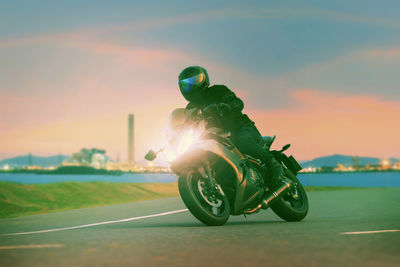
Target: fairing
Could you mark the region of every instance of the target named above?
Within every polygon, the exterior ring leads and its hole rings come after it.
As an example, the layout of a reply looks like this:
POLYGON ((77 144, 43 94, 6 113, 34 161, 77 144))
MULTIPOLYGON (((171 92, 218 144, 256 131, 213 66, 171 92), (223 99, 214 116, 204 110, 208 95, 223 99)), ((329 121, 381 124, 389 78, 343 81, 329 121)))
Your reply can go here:
POLYGON ((230 149, 214 140, 210 139, 200 141, 194 145, 184 154, 172 163, 171 168, 175 173, 179 175, 188 171, 199 168, 206 161, 213 157, 219 158, 228 164, 232 169, 235 177, 226 177, 226 179, 233 179, 234 181, 235 193, 231 203, 231 213, 234 215, 242 214, 244 210, 252 209, 253 208, 260 203, 265 192, 263 188, 257 185, 257 180, 261 179, 260 174, 253 168, 245 163, 245 157, 235 148, 230 149))

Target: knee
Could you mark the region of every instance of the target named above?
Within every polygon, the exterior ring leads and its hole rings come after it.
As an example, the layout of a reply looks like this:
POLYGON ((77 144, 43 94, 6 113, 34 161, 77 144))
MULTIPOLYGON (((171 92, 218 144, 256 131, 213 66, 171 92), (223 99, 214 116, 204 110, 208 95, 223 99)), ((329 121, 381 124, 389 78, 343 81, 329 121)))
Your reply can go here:
POLYGON ((249 153, 251 151, 252 143, 252 138, 243 136, 241 137, 236 138, 235 143, 235 144, 239 150, 243 153, 249 153))

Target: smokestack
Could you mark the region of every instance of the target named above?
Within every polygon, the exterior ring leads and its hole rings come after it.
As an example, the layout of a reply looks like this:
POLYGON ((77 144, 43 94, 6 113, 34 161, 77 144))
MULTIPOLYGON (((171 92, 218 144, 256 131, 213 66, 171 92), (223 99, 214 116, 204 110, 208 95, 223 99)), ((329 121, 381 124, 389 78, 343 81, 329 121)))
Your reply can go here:
POLYGON ((133 114, 129 114, 128 117, 128 163, 133 164, 134 162, 134 116, 133 114))

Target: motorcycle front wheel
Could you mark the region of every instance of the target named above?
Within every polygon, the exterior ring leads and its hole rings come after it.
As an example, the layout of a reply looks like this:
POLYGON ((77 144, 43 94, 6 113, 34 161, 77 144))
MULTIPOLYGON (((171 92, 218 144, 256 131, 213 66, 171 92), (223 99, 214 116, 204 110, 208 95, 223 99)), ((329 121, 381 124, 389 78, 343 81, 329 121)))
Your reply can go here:
POLYGON ((211 226, 216 226, 225 224, 230 215, 230 205, 227 197, 216 189, 211 187, 208 179, 195 172, 191 172, 186 174, 181 175, 178 180, 178 184, 180 195, 184 203, 191 213, 199 220, 205 224, 211 226))
POLYGON ((281 218, 287 221, 299 221, 303 219, 307 215, 309 208, 308 198, 304 188, 296 176, 289 170, 285 169, 284 175, 286 179, 291 180, 291 186, 287 192, 285 193, 273 203, 271 207, 274 212, 281 218))

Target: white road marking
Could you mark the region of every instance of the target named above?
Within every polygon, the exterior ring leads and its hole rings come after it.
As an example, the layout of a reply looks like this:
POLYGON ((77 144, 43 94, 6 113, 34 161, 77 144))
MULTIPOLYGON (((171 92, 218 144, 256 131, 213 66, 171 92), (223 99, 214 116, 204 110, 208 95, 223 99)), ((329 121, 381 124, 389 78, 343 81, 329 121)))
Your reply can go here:
POLYGON ((117 220, 101 222, 89 224, 75 226, 59 228, 43 230, 27 232, 16 233, 0 234, 0 236, 10 236, 21 235, 34 234, 51 232, 67 230, 73 229, 84 228, 101 225, 117 223, 130 221, 143 219, 162 216, 188 211, 188 209, 180 209, 182 210, 177 210, 150 215, 135 217, 117 220))
POLYGON ((400 230, 394 229, 392 230, 384 230, 368 231, 351 232, 344 232, 340 234, 345 235, 349 235, 366 234, 373 234, 377 233, 394 232, 400 232, 400 230))
POLYGON ((29 245, 24 245, 6 246, 0 246, 0 250, 21 249, 30 249, 47 248, 61 248, 65 246, 62 244, 31 244, 29 245))

